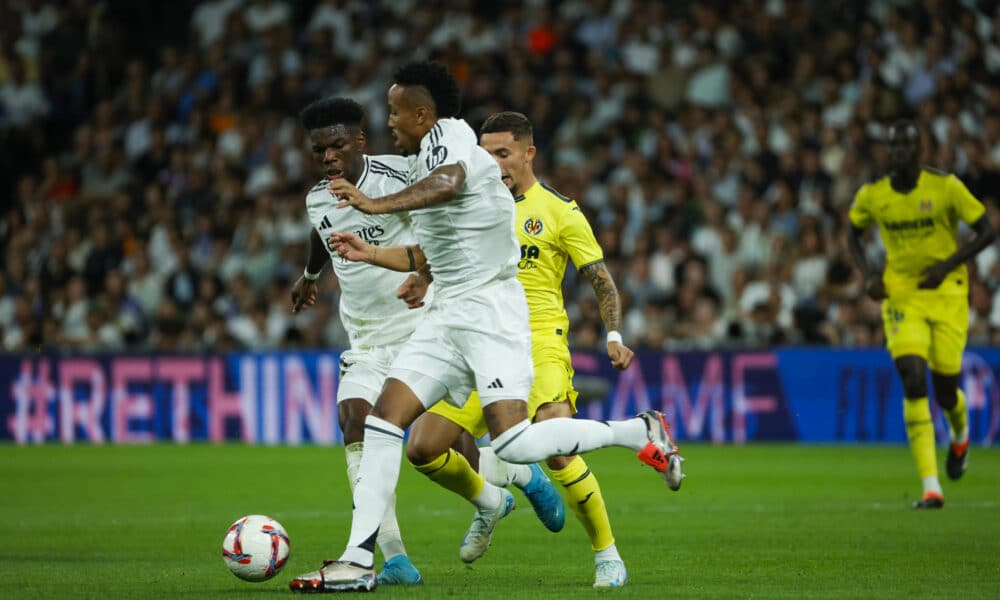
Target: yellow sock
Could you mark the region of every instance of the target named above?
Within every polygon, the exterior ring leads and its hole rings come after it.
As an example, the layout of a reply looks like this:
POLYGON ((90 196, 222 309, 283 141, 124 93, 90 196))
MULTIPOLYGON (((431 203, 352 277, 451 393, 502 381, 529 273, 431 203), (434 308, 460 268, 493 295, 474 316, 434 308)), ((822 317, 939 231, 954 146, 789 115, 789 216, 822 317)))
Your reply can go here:
POLYGON ((464 456, 451 449, 429 463, 422 465, 413 465, 416 470, 443 487, 471 501, 478 496, 483 489, 485 481, 483 477, 472 468, 464 456))
POLYGON ((591 541, 593 550, 600 551, 610 547, 614 542, 614 538, 600 487, 597 480, 581 457, 577 456, 563 469, 551 471, 552 477, 563 486, 567 502, 585 529, 591 541))
POLYGON ((937 473, 934 430, 927 397, 912 399, 904 399, 904 420, 912 454, 916 463, 918 473, 921 478, 936 477, 937 473))
POLYGON ((950 410, 944 411, 952 432, 952 437, 951 441, 959 444, 964 443, 967 439, 967 425, 968 421, 967 414, 967 405, 965 396, 962 390, 958 388, 957 393, 957 401, 954 407, 950 410))

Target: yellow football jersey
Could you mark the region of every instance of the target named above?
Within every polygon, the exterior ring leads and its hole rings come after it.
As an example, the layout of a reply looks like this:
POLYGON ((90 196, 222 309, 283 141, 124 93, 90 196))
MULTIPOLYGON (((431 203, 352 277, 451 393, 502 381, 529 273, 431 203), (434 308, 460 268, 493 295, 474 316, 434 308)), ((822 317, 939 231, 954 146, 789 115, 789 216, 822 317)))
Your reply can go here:
MULTIPOLYGON (((970 225, 983 216, 985 208, 955 175, 925 169, 920 172, 916 186, 908 193, 899 193, 892 188, 889 177, 884 177, 876 182, 862 186, 858 192, 849 213, 850 220, 856 227, 865 228, 877 222, 887 253, 884 280, 889 297, 905 295, 916 290, 924 269, 954 254, 957 249, 957 227, 959 219, 970 225)), ((936 291, 945 294, 965 295, 968 291, 968 274, 964 263, 951 272, 936 291)))
POLYGON ((561 287, 569 259, 580 269, 603 259, 603 253, 588 222, 575 201, 560 194, 542 182, 537 182, 516 199, 516 227, 521 253, 518 277, 526 292, 532 330, 555 329, 567 329, 568 317, 565 310, 561 287))

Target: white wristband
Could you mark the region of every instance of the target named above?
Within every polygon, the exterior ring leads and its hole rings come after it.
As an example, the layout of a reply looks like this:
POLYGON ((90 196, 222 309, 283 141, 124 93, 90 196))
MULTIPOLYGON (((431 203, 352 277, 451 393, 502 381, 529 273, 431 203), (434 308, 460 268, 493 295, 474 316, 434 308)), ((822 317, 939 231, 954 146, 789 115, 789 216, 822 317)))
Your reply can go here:
POLYGON ((623 343, 623 339, 619 331, 609 331, 607 335, 607 344, 615 342, 621 344, 623 343))
POLYGON ((313 281, 317 280, 320 276, 322 271, 314 274, 309 272, 307 268, 303 271, 303 277, 308 280, 313 281))

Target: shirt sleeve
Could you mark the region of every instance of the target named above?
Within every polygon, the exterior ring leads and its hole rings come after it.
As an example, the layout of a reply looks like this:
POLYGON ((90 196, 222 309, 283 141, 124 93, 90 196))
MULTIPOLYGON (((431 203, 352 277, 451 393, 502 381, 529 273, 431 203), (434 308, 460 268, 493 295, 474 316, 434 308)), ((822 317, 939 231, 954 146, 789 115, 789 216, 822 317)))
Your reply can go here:
POLYGON ((866 228, 870 226, 874 219, 868 198, 868 186, 866 185, 860 188, 856 194, 854 201, 849 211, 849 219, 854 226, 860 228, 866 228))
POLYGON ((985 208, 983 204, 972 195, 965 185, 958 177, 951 175, 949 178, 949 194, 955 214, 964 222, 971 225, 980 219, 985 213, 985 208))
POLYGON ((460 165, 467 171, 473 150, 477 143, 475 133, 462 122, 457 120, 448 119, 438 121, 430 131, 426 142, 422 146, 419 158, 421 170, 428 174, 437 168, 446 165, 456 164, 460 165))
POLYGON ((583 267, 600 261, 604 258, 602 249, 596 239, 589 223, 575 202, 572 202, 564 214, 560 224, 560 241, 578 270, 583 267))

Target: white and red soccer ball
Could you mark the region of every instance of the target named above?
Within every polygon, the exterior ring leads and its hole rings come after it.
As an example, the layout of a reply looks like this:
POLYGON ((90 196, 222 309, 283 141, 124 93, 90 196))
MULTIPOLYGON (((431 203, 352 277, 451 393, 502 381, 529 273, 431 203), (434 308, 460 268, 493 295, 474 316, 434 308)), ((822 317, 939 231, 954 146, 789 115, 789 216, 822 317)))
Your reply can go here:
POLYGON ((258 582, 268 580, 282 570, 288 559, 290 550, 289 539, 282 525, 270 517, 259 515, 250 515, 237 520, 228 530, 222 543, 222 553, 226 565, 233 574, 246 581, 258 582))

